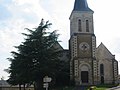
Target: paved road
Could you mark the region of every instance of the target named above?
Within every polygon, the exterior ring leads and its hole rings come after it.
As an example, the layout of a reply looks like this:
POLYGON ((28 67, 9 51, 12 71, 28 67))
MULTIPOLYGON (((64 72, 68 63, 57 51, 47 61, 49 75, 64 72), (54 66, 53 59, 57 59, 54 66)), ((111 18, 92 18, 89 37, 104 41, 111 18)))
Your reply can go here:
POLYGON ((106 90, 120 90, 120 86, 119 86, 112 88, 106 90))
POLYGON ((120 88, 116 89, 113 90, 120 90, 120 88))

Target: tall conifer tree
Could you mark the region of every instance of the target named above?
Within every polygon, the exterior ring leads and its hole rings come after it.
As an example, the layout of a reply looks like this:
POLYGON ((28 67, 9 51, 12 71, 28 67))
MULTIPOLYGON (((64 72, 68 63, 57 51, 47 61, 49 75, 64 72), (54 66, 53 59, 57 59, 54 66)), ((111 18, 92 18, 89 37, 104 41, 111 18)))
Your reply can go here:
POLYGON ((23 85, 28 84, 34 83, 36 88, 34 89, 39 90, 42 86, 43 77, 46 75, 48 75, 54 77, 58 71, 59 67, 59 64, 63 61, 60 61, 58 57, 59 57, 57 51, 54 47, 54 44, 58 42, 57 40, 59 35, 55 33, 57 32, 56 31, 50 32, 46 32, 48 31, 51 24, 51 23, 47 22, 49 21, 45 22, 42 18, 41 22, 37 28, 34 29, 36 30, 31 30, 27 28, 26 28, 29 32, 29 34, 23 33, 23 35, 25 35, 27 37, 24 42, 22 42, 19 46, 15 47, 18 49, 18 52, 14 52, 13 50, 12 54, 13 58, 8 58, 11 62, 9 69, 10 76, 8 80, 9 82, 10 83, 15 85, 18 84, 20 85, 25 84, 23 85))

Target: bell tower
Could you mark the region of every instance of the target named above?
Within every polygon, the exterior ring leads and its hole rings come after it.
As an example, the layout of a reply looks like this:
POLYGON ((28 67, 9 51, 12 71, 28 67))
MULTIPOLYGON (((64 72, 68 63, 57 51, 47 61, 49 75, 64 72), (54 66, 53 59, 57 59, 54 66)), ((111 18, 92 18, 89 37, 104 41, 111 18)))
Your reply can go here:
POLYGON ((96 81, 97 83, 97 68, 94 67, 97 67, 97 62, 95 58, 96 41, 96 37, 94 33, 93 17, 93 13, 95 13, 89 8, 86 0, 75 0, 74 7, 69 19, 70 19, 70 36, 69 45, 71 57, 70 60, 70 79, 74 81, 76 85, 90 85, 95 83, 96 81))

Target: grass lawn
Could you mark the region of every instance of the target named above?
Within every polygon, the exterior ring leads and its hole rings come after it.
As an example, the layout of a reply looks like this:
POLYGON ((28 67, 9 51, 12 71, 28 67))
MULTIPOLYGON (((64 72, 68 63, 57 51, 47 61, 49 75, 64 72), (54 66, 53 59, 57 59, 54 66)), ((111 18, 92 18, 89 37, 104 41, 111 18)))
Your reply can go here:
MULTIPOLYGON (((95 88, 92 90, 105 90, 109 88, 111 88, 116 86, 118 85, 99 85, 97 86, 92 86, 95 88)), ((88 88, 88 90, 89 90, 89 89, 88 88)))

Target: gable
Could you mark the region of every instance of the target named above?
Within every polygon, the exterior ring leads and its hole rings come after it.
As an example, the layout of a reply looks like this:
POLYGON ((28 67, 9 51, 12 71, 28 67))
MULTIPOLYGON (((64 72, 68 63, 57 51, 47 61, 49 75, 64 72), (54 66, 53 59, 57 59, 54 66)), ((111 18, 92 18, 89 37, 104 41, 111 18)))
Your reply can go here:
POLYGON ((64 50, 62 46, 57 42, 53 45, 54 49, 56 49, 56 51, 63 51, 64 50))
POLYGON ((111 60, 116 58, 114 57, 116 56, 112 55, 112 54, 106 47, 102 42, 96 49, 96 59, 100 59, 98 60, 103 59, 111 60))

